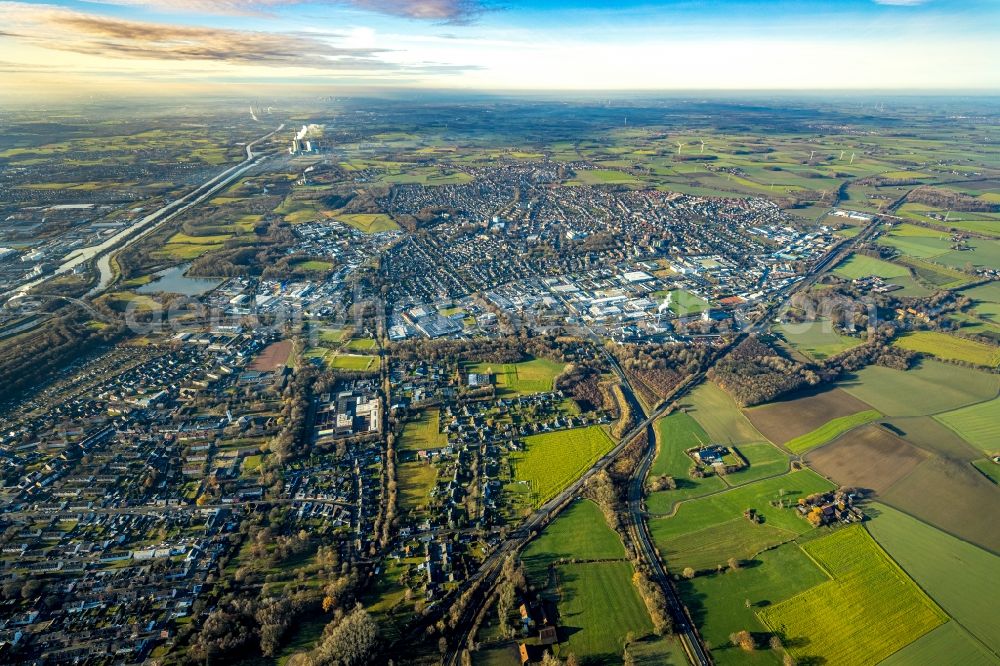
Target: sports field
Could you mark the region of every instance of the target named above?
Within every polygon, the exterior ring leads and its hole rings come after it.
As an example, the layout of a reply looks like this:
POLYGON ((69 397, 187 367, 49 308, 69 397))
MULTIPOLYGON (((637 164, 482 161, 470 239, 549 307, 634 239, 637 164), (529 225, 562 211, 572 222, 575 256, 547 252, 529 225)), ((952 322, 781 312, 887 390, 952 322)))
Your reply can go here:
POLYGON ((1000 654, 1000 633, 996 629, 1000 624, 1000 606, 996 603, 1000 596, 1000 557, 949 535, 910 516, 882 504, 876 504, 877 516, 867 524, 867 528, 876 540, 914 580, 924 590, 951 616, 994 651, 1000 654))
POLYGON ((772 631, 785 635, 787 648, 797 659, 808 662, 819 660, 823 663, 864 665, 875 664, 946 621, 947 617, 882 550, 860 525, 853 525, 804 545, 803 549, 833 578, 791 598, 758 610, 758 618, 772 631))
POLYGON ((726 444, 761 441, 765 438, 747 419, 728 394, 712 382, 705 382, 684 399, 682 407, 687 406, 690 414, 704 428, 713 443, 722 443, 726 444))
POLYGON ((996 397, 1000 386, 1000 376, 925 358, 917 367, 904 371, 877 366, 868 366, 847 380, 840 382, 840 387, 884 414, 892 416, 910 416, 931 415, 955 409, 996 397))
POLYGON ((368 356, 347 354, 334 354, 327 356, 325 360, 328 366, 333 369, 339 369, 353 371, 367 371, 372 369, 376 366, 377 358, 372 356, 368 356))
POLYGON ((349 341, 345 347, 346 350, 353 351, 361 351, 361 352, 374 350, 377 346, 375 340, 371 338, 354 338, 349 341))
POLYGON ((877 419, 883 415, 875 410, 868 410, 854 414, 832 419, 819 428, 810 432, 785 442, 784 447, 793 453, 800 454, 833 440, 842 434, 859 426, 877 419))
POLYGON ((614 442, 599 425, 534 435, 525 438, 525 449, 513 455, 515 477, 518 482, 526 482, 530 493, 532 505, 539 506, 553 497, 574 481, 600 458, 614 447, 614 442))
POLYGON ((564 364, 544 358, 536 358, 529 361, 510 364, 504 364, 482 363, 466 366, 465 371, 471 373, 490 374, 495 377, 498 394, 503 395, 525 395, 552 391, 554 379, 565 369, 564 364))
POLYGON ((680 289, 676 289, 669 292, 670 300, 670 310, 675 314, 682 317, 700 313, 710 308, 710 304, 705 300, 698 296, 685 290, 680 289))
POLYGON ((399 450, 404 451, 413 451, 437 449, 447 446, 447 435, 439 431, 439 410, 435 408, 422 411, 417 419, 406 423, 399 439, 399 450))
POLYGON ((308 260, 300 262, 294 264, 295 268, 308 271, 323 272, 331 270, 334 266, 333 262, 317 260, 308 260))
POLYGON ((778 325, 776 329, 788 345, 805 355, 810 359, 819 361, 861 344, 862 338, 845 335, 836 331, 829 320, 819 320, 810 322, 778 325))
POLYGON ((1000 452, 1000 398, 991 400, 935 416, 936 420, 943 424, 956 433, 966 441, 986 453, 991 454, 1000 452))
POLYGON ((321 343, 336 344, 343 342, 349 332, 347 329, 331 328, 321 328, 319 331, 319 340, 321 343))
POLYGON ((900 337, 893 343, 899 347, 926 354, 930 354, 946 360, 955 360, 992 368, 996 368, 1000 363, 1000 348, 980 342, 933 331, 916 331, 900 337))
POLYGON ((282 340, 271 344, 263 350, 254 360, 250 367, 252 370, 268 372, 277 370, 285 366, 292 351, 292 341, 288 340, 282 340))

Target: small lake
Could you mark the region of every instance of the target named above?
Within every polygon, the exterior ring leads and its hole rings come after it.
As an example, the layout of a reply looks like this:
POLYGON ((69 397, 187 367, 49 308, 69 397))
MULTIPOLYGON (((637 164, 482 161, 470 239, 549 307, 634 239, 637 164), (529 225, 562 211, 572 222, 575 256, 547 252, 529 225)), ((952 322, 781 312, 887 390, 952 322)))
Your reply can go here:
POLYGON ((199 278, 187 277, 183 274, 188 270, 191 264, 184 264, 155 273, 156 279, 140 287, 136 291, 143 294, 148 294, 161 292, 189 296, 196 296, 201 295, 217 287, 222 283, 222 279, 208 278, 199 278))

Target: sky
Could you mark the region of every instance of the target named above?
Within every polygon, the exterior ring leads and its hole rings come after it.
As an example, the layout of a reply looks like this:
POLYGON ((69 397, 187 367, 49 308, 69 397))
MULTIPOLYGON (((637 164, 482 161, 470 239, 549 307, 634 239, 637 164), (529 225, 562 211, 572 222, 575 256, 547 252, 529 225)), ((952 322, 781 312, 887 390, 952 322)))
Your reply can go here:
POLYGON ((1000 91, 1000 0, 417 0, 0 0, 0 102, 31 96, 87 94, 179 94, 187 91, 306 90, 327 93, 375 88, 415 88, 484 91, 861 90, 1000 91))

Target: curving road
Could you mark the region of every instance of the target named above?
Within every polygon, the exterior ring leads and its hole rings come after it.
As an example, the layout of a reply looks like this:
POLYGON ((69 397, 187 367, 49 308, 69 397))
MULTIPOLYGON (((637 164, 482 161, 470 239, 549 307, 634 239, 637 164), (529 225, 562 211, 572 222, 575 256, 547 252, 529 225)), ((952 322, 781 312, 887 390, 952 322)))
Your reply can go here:
POLYGON ((54 273, 28 282, 2 295, 0 299, 5 301, 13 297, 26 294, 35 287, 58 275, 64 274, 91 260, 96 259, 99 276, 98 284, 85 295, 89 298, 109 287, 114 275, 110 262, 116 252, 132 244, 160 225, 204 201, 229 185, 236 179, 268 157, 256 154, 252 149, 256 144, 269 138, 284 128, 283 123, 275 130, 247 144, 245 148, 247 156, 246 160, 218 174, 184 196, 167 204, 97 245, 76 250, 65 257, 54 273))

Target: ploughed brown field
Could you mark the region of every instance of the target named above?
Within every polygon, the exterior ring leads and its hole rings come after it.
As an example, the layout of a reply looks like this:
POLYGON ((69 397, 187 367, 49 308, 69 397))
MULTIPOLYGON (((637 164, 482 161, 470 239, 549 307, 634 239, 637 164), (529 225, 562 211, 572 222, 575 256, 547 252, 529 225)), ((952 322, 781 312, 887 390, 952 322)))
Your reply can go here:
POLYGON ((931 456, 927 452, 914 446, 877 424, 871 424, 845 434, 831 444, 819 448, 807 455, 806 459, 809 465, 841 486, 851 486, 873 490, 881 495, 931 456))
POLYGON ((943 425, 934 418, 926 416, 919 417, 904 417, 892 418, 884 420, 897 430, 897 434, 919 447, 946 458, 953 458, 960 461, 966 462, 982 458, 982 452, 969 444, 953 431, 943 425))
POLYGON ((273 343, 264 349, 251 365, 251 369, 257 371, 266 372, 278 370, 285 365, 292 350, 292 342, 289 340, 284 340, 273 343))
MULTIPOLYGON (((839 485, 866 488, 875 491, 881 501, 962 539, 996 553, 1000 553, 1000 530, 996 530, 996 516, 1000 514, 1000 496, 995 485, 976 470, 966 461, 952 455, 951 446, 921 447, 907 441, 878 424, 873 423, 845 434, 832 443, 808 453, 806 459, 810 466, 839 485)), ((903 428, 917 424, 904 421, 900 424, 903 428)))
POLYGON ((1000 513, 1000 494, 994 484, 971 466, 949 459, 931 457, 881 495, 881 500, 960 538, 1000 555, 1000 531, 997 527, 997 517, 1000 513))
POLYGON ((850 415, 872 409, 868 404, 838 388, 817 393, 798 394, 802 397, 795 397, 744 410, 746 415, 757 429, 772 442, 781 444, 817 429, 832 419, 850 415))

